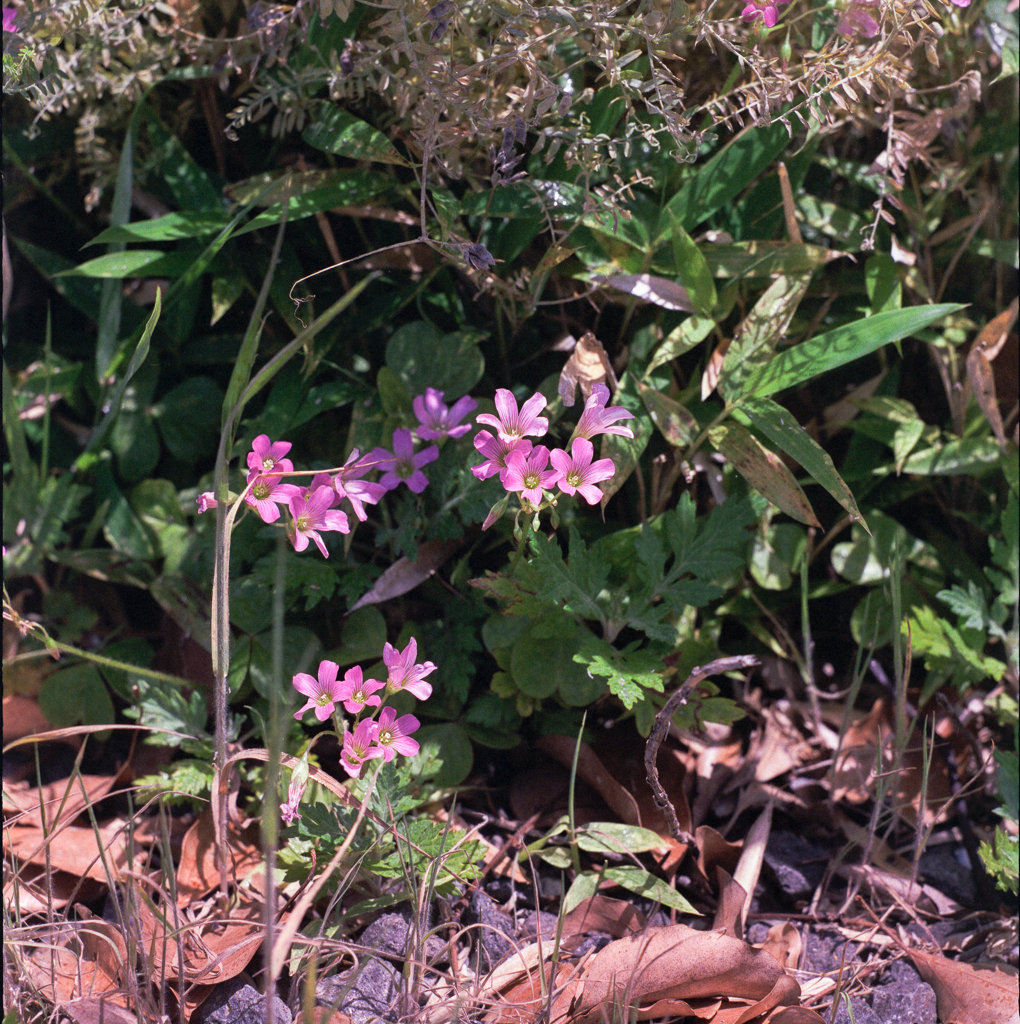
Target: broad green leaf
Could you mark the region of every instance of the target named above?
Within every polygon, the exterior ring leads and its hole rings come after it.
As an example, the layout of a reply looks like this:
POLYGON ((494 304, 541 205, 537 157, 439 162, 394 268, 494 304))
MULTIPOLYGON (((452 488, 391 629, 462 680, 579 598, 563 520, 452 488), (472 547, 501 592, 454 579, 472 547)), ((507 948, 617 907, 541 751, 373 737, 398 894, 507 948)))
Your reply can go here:
POLYGON ((775 453, 765 448, 750 431, 738 423, 731 422, 712 428, 709 432, 709 440, 751 486, 781 510, 799 522, 820 528, 820 524, 806 496, 790 470, 775 453))
POLYGON ((192 536, 184 516, 176 489, 171 481, 163 479, 147 479, 135 486, 129 496, 130 503, 135 512, 156 538, 159 546, 159 555, 171 561, 163 566, 164 573, 177 571, 189 548, 192 536))
POLYGON ((711 333, 716 323, 712 317, 693 315, 688 317, 666 337, 655 353, 645 372, 645 377, 660 366, 692 349, 711 333))
POLYGON ((873 314, 901 308, 902 290, 898 266, 889 254, 877 253, 868 258, 865 268, 865 283, 873 314))
POLYGON ((792 414, 769 399, 743 400, 737 408, 746 415, 753 425, 777 447, 797 461, 814 480, 828 491, 853 519, 867 529, 852 493, 835 468, 831 458, 807 433, 792 414))
POLYGON ((756 370, 742 385, 741 396, 763 398, 778 391, 799 385, 804 381, 867 355, 886 344, 911 335, 944 317, 965 308, 961 303, 911 307, 883 312, 822 334, 782 352, 756 370))
POLYGON ((161 242, 205 236, 219 231, 226 224, 226 216, 218 213, 187 211, 170 213, 160 218, 108 227, 84 247, 112 242, 161 242))
POLYGON ((670 444, 679 448, 689 447, 698 435, 700 429, 693 415, 683 406, 654 388, 637 381, 636 386, 646 409, 655 425, 670 444))
POLYGON ((701 251, 714 276, 725 278, 795 276, 814 271, 832 260, 842 257, 845 253, 810 244, 772 241, 752 240, 741 242, 702 245, 701 251))
POLYGON ((831 556, 832 565, 843 578, 855 584, 873 585, 888 579, 891 571, 890 567, 898 557, 902 561, 921 561, 925 553, 925 544, 910 533, 894 519, 874 509, 870 514, 872 531, 866 535, 860 525, 855 525, 851 532, 852 540, 835 544, 831 556))
POLYGON ((751 391, 747 380, 777 361, 773 353, 784 335, 811 281, 811 273, 791 277, 779 276, 760 297, 751 311, 740 324, 724 359, 718 383, 719 392, 730 402, 751 391))
POLYGON ((415 739, 420 743, 420 752, 407 760, 412 779, 421 780, 431 780, 435 786, 443 788, 459 785, 470 774, 473 763, 473 752, 470 739, 464 729, 455 722, 424 726, 415 733, 415 739))
POLYGON ((102 532, 109 544, 122 555, 142 560, 151 560, 158 557, 157 543, 152 533, 136 514, 114 480, 108 457, 98 462, 95 478, 95 489, 97 502, 106 503, 106 513, 102 522, 102 532))
POLYGON ((446 188, 434 187, 429 190, 429 196, 435 209, 440 227, 440 238, 444 241, 448 239, 454 222, 461 211, 459 201, 455 195, 446 188))
POLYGON ((601 874, 602 879, 610 881, 643 897, 684 913, 700 914, 678 891, 663 880, 636 866, 622 866, 620 867, 607 867, 601 874))
POLYGON ((708 318, 717 304, 717 295, 712 273, 703 254, 670 210, 673 248, 677 274, 693 302, 698 313, 708 318))
POLYGON ((594 895, 598 890, 600 878, 597 873, 590 871, 578 873, 563 899, 563 913, 568 913, 587 899, 594 895))
POLYGON ((795 195, 795 205, 799 220, 813 229, 834 239, 835 243, 855 252, 859 247, 857 240, 861 237, 861 227, 867 227, 868 221, 858 214, 830 202, 820 200, 809 194, 795 195))
POLYGON ((955 476, 967 474, 980 474, 999 465, 1002 459, 1002 449, 993 437, 957 439, 915 452, 906 459, 902 467, 902 473, 926 476, 955 476))
POLYGON ((897 426, 893 441, 893 450, 896 470, 897 474, 902 473, 907 458, 914 449, 927 429, 927 425, 921 419, 916 419, 897 426))
POLYGON ((209 377, 192 377, 173 388, 152 409, 167 448, 175 458, 191 464, 214 451, 219 427, 219 413, 224 396, 218 384, 209 377))
POLYGON ((580 218, 585 213, 585 191, 579 186, 567 182, 532 180, 528 179, 502 186, 494 190, 490 189, 465 194, 460 201, 460 214, 470 216, 488 216, 501 218, 542 217, 547 214, 555 214, 556 218, 571 219, 580 218))
POLYGON ((222 194, 210 175, 198 164, 176 136, 157 117, 151 106, 146 106, 148 132, 154 149, 154 164, 158 167, 161 178, 172 191, 181 210, 218 214, 222 207, 222 194))
POLYGON ((755 181, 773 161, 791 143, 787 127, 778 121, 768 126, 753 127, 742 132, 698 170, 669 202, 660 216, 655 239, 656 247, 668 241, 674 217, 689 232, 715 212, 734 199, 749 185, 755 181))
MULTIPOLYGON (((389 183, 377 176, 371 176, 367 171, 334 171, 335 179, 323 186, 294 195, 287 200, 287 222, 293 222, 326 210, 330 210, 337 207, 360 204, 379 197, 389 189, 389 183)), ((282 218, 283 211, 282 202, 273 205, 236 232, 235 236, 243 235, 259 229, 276 225, 282 218)))
POLYGON ((51 725, 57 728, 69 727, 81 723, 87 725, 101 725, 111 723, 115 720, 114 708, 102 676, 94 664, 83 662, 62 669, 49 675, 43 683, 38 696, 39 708, 51 725))
POLYGON ((648 852, 664 845, 662 837, 651 830, 638 826, 616 822, 591 822, 576 831, 578 847, 587 852, 619 854, 648 852))
MULTIPOLYGON (((318 654, 321 648, 317 635, 311 630, 303 626, 287 625, 284 629, 284 678, 278 682, 282 689, 277 692, 284 702, 293 701, 295 707, 300 699, 292 686, 292 676, 295 672, 302 671, 315 675, 318 662, 313 660, 318 654)), ((253 639, 249 669, 249 677, 257 692, 268 699, 272 691, 273 683, 272 632, 268 630, 253 639)))
POLYGON ((386 348, 386 363, 404 382, 411 396, 423 395, 429 386, 444 392, 447 404, 454 402, 471 390, 481 377, 484 370, 484 360, 478 345, 478 336, 465 331, 443 334, 427 320, 401 326, 391 337, 386 348))
POLYGON ((365 606, 350 613, 344 620, 340 647, 329 652, 323 656, 344 666, 371 659, 380 660, 387 637, 386 622, 378 608, 373 606, 365 606))
POLYGON ((749 568, 754 579, 763 589, 777 591, 786 590, 791 585, 793 573, 798 571, 806 542, 805 530, 792 523, 771 523, 764 535, 756 534, 752 547, 749 568))
POLYGON ((569 693, 575 687, 593 689, 597 697, 605 685, 599 680, 593 683, 582 666, 572 660, 574 642, 560 638, 539 638, 529 633, 516 642, 511 650, 510 671, 514 681, 525 695, 539 699, 550 697, 564 686, 569 693))
POLYGON ((407 162, 380 131, 338 106, 324 105, 320 116, 301 133, 304 141, 318 149, 353 159, 408 166, 407 162))
POLYGON ((664 664, 661 656, 649 650, 636 650, 637 641, 620 650, 614 649, 605 639, 589 636, 572 659, 585 666, 589 675, 606 676, 610 692, 615 696, 630 710, 647 696, 646 690, 662 692, 664 664))
POLYGON ((131 277, 175 277, 181 274, 192 261, 192 257, 184 253, 168 253, 157 250, 131 250, 110 253, 85 262, 72 269, 60 272, 58 276, 76 276, 121 279, 131 277))

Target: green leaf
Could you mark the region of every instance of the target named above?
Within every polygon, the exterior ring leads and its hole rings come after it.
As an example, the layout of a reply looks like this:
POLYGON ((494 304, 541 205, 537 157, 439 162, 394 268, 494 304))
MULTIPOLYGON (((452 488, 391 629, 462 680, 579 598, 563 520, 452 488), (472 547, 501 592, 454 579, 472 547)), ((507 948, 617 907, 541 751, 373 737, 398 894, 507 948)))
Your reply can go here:
POLYGON ((171 190, 181 210, 217 214, 222 210, 222 193, 210 176, 191 155, 176 136, 158 119, 151 105, 146 106, 148 132, 153 146, 152 158, 161 178, 171 190))
POLYGON ((568 560, 564 561, 561 548, 554 535, 532 534, 530 545, 533 556, 532 565, 541 580, 538 598, 555 604, 564 604, 567 610, 583 618, 601 620, 604 615, 596 599, 607 582, 609 571, 609 564, 597 550, 587 550, 576 528, 571 525, 569 535, 569 549, 568 560))
POLYGON ((868 258, 865 268, 865 283, 873 314, 901 308, 902 300, 902 290, 898 267, 890 254, 877 253, 868 258))
POLYGON ((200 742, 207 738, 206 728, 208 717, 205 694, 196 689, 186 696, 182 690, 167 687, 164 683, 158 683, 141 676, 129 677, 138 693, 135 706, 125 709, 125 714, 153 732, 147 740, 149 744, 174 748, 182 745, 182 738, 166 734, 177 731, 200 742))
POLYGON ((943 304, 896 309, 879 313, 825 333, 784 351, 759 368, 743 382, 739 395, 761 398, 800 384, 813 377, 868 355, 884 345, 914 334, 940 319, 965 307, 960 304, 943 304))
POLYGON ((96 666, 87 661, 60 670, 48 676, 43 683, 38 696, 39 707, 46 718, 55 728, 63 728, 81 723, 87 725, 104 725, 115 721, 114 708, 105 684, 96 666))
POLYGON ((481 191, 466 193, 460 201, 460 214, 466 216, 483 216, 511 219, 524 218, 532 219, 554 214, 557 219, 576 219, 584 216, 586 196, 584 188, 567 182, 534 180, 530 179, 502 186, 494 190, 487 188, 481 191))
POLYGON ((1002 451, 996 440, 990 437, 956 439, 914 452, 903 462, 902 473, 924 476, 946 476, 979 475, 1000 465, 1002 460, 1002 451))
POLYGON ((184 211, 171 213, 155 219, 108 227, 83 247, 114 242, 162 242, 207 236, 222 229, 226 222, 226 216, 222 214, 194 211, 184 211))
MULTIPOLYGON (((583 668, 574 662, 572 655, 580 641, 562 637, 537 637, 533 630, 517 641, 511 649, 510 672, 517 687, 526 695, 538 699, 550 697, 559 691, 570 706, 585 706, 598 697, 605 685, 600 681, 593 682, 583 668)), ((567 622, 573 635, 576 628, 572 622, 567 622)), ((580 636, 591 635, 582 626, 580 636)))
POLYGON ((683 448, 692 444, 698 435, 700 428, 694 417, 684 406, 655 389, 637 381, 637 388, 646 409, 655 425, 670 444, 676 447, 683 448))
POLYGON ((712 331, 715 325, 715 320, 707 316, 692 315, 688 317, 666 337, 655 353, 645 372, 646 377, 660 366, 692 349, 706 338, 712 331))
POLYGON ((190 378, 172 389, 152 408, 167 448, 174 457, 185 463, 193 463, 214 452, 219 430, 220 407, 223 400, 223 394, 218 384, 210 378, 199 376, 190 378))
POLYGON ((672 211, 667 211, 670 217, 675 264, 677 273, 701 316, 709 318, 716 305, 717 295, 712 273, 703 254, 681 225, 672 211))
POLYGON ((598 891, 600 876, 595 872, 588 871, 578 873, 564 897, 563 902, 563 913, 568 913, 587 899, 591 897, 598 891))
POLYGON ((702 245, 701 251, 714 276, 731 280, 745 278, 773 278, 779 276, 796 277, 816 270, 828 262, 841 257, 845 253, 815 245, 780 241, 751 240, 739 242, 702 245))
POLYGON ((806 542, 805 531, 792 523, 770 524, 764 536, 756 534, 753 544, 749 566, 752 576, 763 589, 777 591, 786 590, 791 585, 793 572, 798 571, 806 542))
POLYGON ((367 123, 357 118, 339 106, 324 105, 322 114, 303 131, 302 136, 305 142, 318 149, 354 159, 408 166, 407 162, 396 150, 386 136, 367 123))
POLYGON ((683 896, 663 880, 652 875, 644 869, 634 866, 623 866, 619 867, 608 867, 600 874, 603 880, 612 882, 645 898, 685 913, 698 915, 699 913, 683 896))
POLYGON ((109 253, 90 260, 71 269, 59 272, 58 276, 80 276, 84 277, 122 279, 130 277, 177 277, 192 263, 192 257, 185 253, 168 253, 157 250, 138 250, 109 253))
POLYGON ((798 423, 793 415, 769 399, 745 399, 736 407, 749 418, 752 424, 776 446, 797 461, 814 480, 826 489, 854 520, 867 529, 852 493, 835 468, 831 458, 798 423))
POLYGON ((469 392, 481 378, 484 368, 484 361, 475 335, 468 332, 455 332, 443 335, 436 327, 425 320, 401 326, 391 337, 386 348, 386 363, 404 382, 412 397, 424 394, 428 386, 444 392, 446 402, 450 404, 469 392))
POLYGON ((662 692, 664 664, 661 657, 647 650, 637 650, 637 640, 621 650, 615 649, 603 639, 592 636, 572 658, 586 667, 588 674, 606 676, 610 691, 630 710, 639 702, 646 698, 648 690, 662 692))
POLYGON ((633 825, 615 822, 591 822, 576 831, 577 845, 583 850, 590 853, 609 853, 613 854, 646 852, 663 846, 662 837, 648 829, 633 825))
POLYGON ((470 739, 462 727, 454 722, 421 727, 413 736, 420 744, 420 753, 408 758, 408 768, 415 779, 429 780, 440 789, 459 785, 470 773, 473 763, 473 752, 470 739))

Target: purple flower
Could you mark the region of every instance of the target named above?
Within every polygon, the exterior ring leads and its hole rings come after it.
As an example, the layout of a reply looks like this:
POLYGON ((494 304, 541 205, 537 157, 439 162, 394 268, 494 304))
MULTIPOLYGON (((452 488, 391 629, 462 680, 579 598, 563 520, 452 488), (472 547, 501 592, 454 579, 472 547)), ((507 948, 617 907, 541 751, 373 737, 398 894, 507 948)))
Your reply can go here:
POLYGON ((790 0, 752 0, 742 9, 741 16, 745 21, 752 21, 759 17, 763 19, 765 26, 771 28, 776 25, 778 18, 778 5, 788 2, 790 0))
POLYGON ((383 755, 383 749, 375 743, 378 730, 378 724, 369 718, 361 722, 354 731, 348 731, 344 734, 343 747, 340 760, 344 768, 351 777, 358 778, 364 762, 383 755))
POLYGON ((213 492, 204 492, 197 498, 198 514, 204 513, 218 506, 218 502, 215 497, 213 492))
POLYGON ((432 692, 432 685, 424 681, 424 677, 434 671, 437 666, 429 660, 420 664, 416 664, 417 650, 416 639, 412 637, 403 651, 399 651, 388 643, 384 644, 383 659, 388 671, 387 687, 389 692, 405 690, 421 700, 427 700, 432 692))
POLYGON ((420 744, 415 740, 410 738, 410 734, 419 728, 420 722, 414 715, 406 714, 397 719, 395 709, 388 706, 382 709, 378 721, 378 731, 374 741, 382 750, 382 755, 385 761, 390 762, 396 753, 414 756, 420 751, 420 744))
POLYGON ((2 31, 5 33, 18 33, 18 28, 16 22, 17 10, 12 7, 2 7, 2 31))
POLYGON ((319 721, 326 721, 335 710, 335 704, 343 699, 344 685, 337 680, 339 664, 325 659, 319 665, 317 679, 306 673, 296 673, 292 681, 296 690, 309 699, 295 715, 295 719, 300 719, 307 710, 314 709, 316 717, 319 721))
POLYGON ((588 439, 602 433, 614 434, 630 438, 635 437, 630 427, 614 426, 617 420, 634 418, 632 413, 621 406, 605 407, 610 395, 607 385, 599 383, 594 386, 575 430, 573 436, 588 439))
POLYGON ((852 0, 842 15, 836 30, 840 35, 851 38, 856 35, 866 39, 874 38, 880 31, 880 25, 870 10, 879 7, 879 0, 852 0))
POLYGON ((254 482, 245 498, 245 502, 253 507, 265 523, 273 523, 281 516, 277 503, 288 504, 295 498, 302 495, 302 489, 295 485, 283 483, 280 477, 275 475, 270 476, 262 475, 257 469, 251 469, 248 475, 248 483, 254 482))
POLYGON ((354 666, 345 673, 343 693, 344 708, 350 713, 355 714, 360 713, 366 705, 378 707, 382 702, 380 697, 372 694, 384 687, 385 683, 372 679, 363 680, 363 674, 360 666, 354 666))
POLYGON ((488 431, 482 430, 475 435, 473 442, 476 449, 485 457, 485 461, 479 465, 471 468, 471 472, 480 480, 484 480, 499 472, 502 481, 507 468, 506 457, 513 451, 518 450, 525 454, 532 450, 532 442, 526 439, 519 440, 515 442, 508 442, 496 437, 488 431))
POLYGON ((595 504, 602 499, 604 493, 595 484, 614 476, 615 466, 611 459, 601 459, 593 464, 591 460, 594 452, 592 443, 588 439, 577 437, 572 443, 571 454, 559 449, 553 450, 550 456, 552 462, 559 475, 557 486, 565 493, 571 495, 577 492, 590 504, 595 504))
POLYGON ((280 808, 280 816, 284 823, 289 825, 301 817, 297 811, 304 794, 309 776, 309 765, 306 753, 292 770, 288 790, 288 799, 280 808))
POLYGON ((500 478, 507 491, 520 492, 522 497, 536 507, 541 503, 543 489, 550 489, 554 486, 560 474, 555 470, 546 470, 550 454, 546 447, 540 445, 533 448, 529 454, 516 449, 506 456, 506 473, 500 478))
POLYGON ((536 415, 546 404, 546 397, 538 392, 527 400, 518 412, 517 400, 508 389, 497 389, 495 399, 495 403, 499 417, 487 413, 476 416, 476 422, 495 427, 499 438, 508 443, 516 442, 528 435, 543 436, 548 430, 548 418, 536 415))
POLYGON ((332 487, 321 486, 309 497, 295 496, 290 499, 290 510, 293 517, 293 534, 291 539, 296 551, 301 552, 307 548, 309 540, 313 540, 324 557, 328 558, 329 553, 318 531, 337 531, 348 534, 350 530, 347 516, 343 513, 330 508, 337 495, 332 487))
POLYGON ((413 401, 413 409, 421 425, 416 431, 419 438, 423 440, 439 440, 444 437, 459 438, 471 429, 470 424, 458 425, 463 417, 477 408, 477 402, 469 396, 461 397, 451 408, 443 403, 444 392, 428 387, 424 396, 418 396, 413 401))
POLYGON ((255 438, 252 445, 253 449, 247 456, 248 469, 266 473, 276 470, 282 473, 293 472, 293 463, 283 457, 288 453, 292 446, 290 442, 280 442, 272 443, 267 435, 263 434, 255 438))
POLYGON ((345 497, 349 500, 356 516, 363 523, 367 517, 363 507, 363 503, 377 504, 386 491, 380 484, 361 480, 362 476, 376 465, 370 455, 359 459, 359 449, 353 449, 344 466, 333 479, 333 484, 338 495, 341 499, 345 497))
POLYGON ((428 485, 428 479, 421 470, 422 466, 432 462, 439 456, 438 447, 433 445, 416 454, 413 450, 413 440, 411 430, 402 427, 393 432, 393 452, 380 448, 375 448, 371 454, 377 461, 377 466, 383 473, 378 483, 386 490, 393 490, 403 482, 416 494, 421 494, 428 485))

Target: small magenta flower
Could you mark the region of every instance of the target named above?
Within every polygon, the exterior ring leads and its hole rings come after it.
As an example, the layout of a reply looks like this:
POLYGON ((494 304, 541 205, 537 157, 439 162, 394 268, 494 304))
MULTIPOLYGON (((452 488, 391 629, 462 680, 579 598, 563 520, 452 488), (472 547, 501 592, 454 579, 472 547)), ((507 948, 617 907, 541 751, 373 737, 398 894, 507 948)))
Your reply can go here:
POLYGON ((611 394, 605 384, 595 384, 585 404, 584 410, 574 431, 573 436, 588 439, 599 434, 614 434, 630 438, 634 437, 633 431, 628 427, 612 425, 617 421, 634 418, 633 414, 621 406, 605 407, 611 394))
POLYGON ((249 469, 264 473, 268 473, 274 470, 283 473, 293 472, 293 462, 283 457, 288 453, 292 446, 290 442, 280 442, 272 443, 267 435, 263 434, 255 438, 252 445, 253 449, 247 456, 247 464, 249 469))
POLYGON ((879 0, 851 0, 841 17, 836 29, 837 33, 845 37, 851 38, 856 35, 866 39, 874 38, 880 31, 880 25, 872 13, 872 9, 879 7, 879 0))
POLYGON ((432 685, 424 680, 425 676, 431 674, 437 667, 431 660, 417 665, 417 640, 412 637, 403 651, 399 651, 388 643, 384 643, 383 660, 388 670, 387 689, 389 693, 406 690, 420 700, 427 700, 432 692, 432 685))
POLYGON ((354 666, 345 673, 343 688, 344 706, 349 713, 358 714, 367 706, 380 706, 382 702, 380 697, 374 695, 375 691, 383 689, 386 684, 380 681, 373 679, 364 680, 361 666, 354 666))
POLYGON ((518 450, 527 455, 533 447, 531 441, 525 439, 514 442, 507 442, 485 430, 480 430, 473 439, 474 446, 484 456, 485 461, 479 465, 471 468, 471 472, 480 480, 485 480, 499 472, 502 481, 507 468, 506 457, 513 451, 518 450))
POLYGON ((506 457, 506 473, 500 478, 507 491, 520 492, 522 497, 536 507, 541 503, 543 489, 550 489, 555 486, 559 474, 555 469, 547 470, 550 454, 545 446, 540 445, 535 447, 527 455, 519 449, 512 450, 506 457))
POLYGON ((319 665, 317 679, 306 673, 296 673, 292 681, 296 690, 309 699, 294 716, 298 721, 308 709, 313 709, 318 721, 326 721, 335 710, 335 704, 344 698, 344 684, 338 681, 339 664, 324 659, 319 665))
POLYGON ((420 425, 415 431, 421 440, 439 440, 444 437, 459 438, 471 429, 470 424, 458 425, 463 417, 477 408, 477 402, 469 396, 461 397, 451 408, 443 403, 444 393, 428 386, 424 396, 418 396, 413 401, 413 408, 420 425))
POLYGON ((415 455, 411 430, 403 428, 393 431, 393 452, 380 448, 373 449, 372 457, 377 460, 378 467, 383 473, 378 483, 386 490, 392 490, 404 482, 416 494, 422 493, 429 483, 428 479, 421 470, 422 466, 432 462, 438 457, 438 446, 432 445, 415 455))
POLYGON ((378 724, 369 718, 359 723, 357 728, 344 734, 343 747, 340 760, 343 767, 351 777, 358 778, 364 762, 382 756, 384 752, 382 747, 376 745, 376 737, 378 733, 378 724))
POLYGON ((409 713, 397 719, 395 709, 388 706, 382 709, 378 721, 378 731, 374 741, 382 750, 382 755, 385 761, 390 762, 396 753, 412 756, 420 751, 420 744, 409 735, 420 727, 419 719, 409 713))
POLYGON ((6 33, 17 33, 18 30, 16 22, 17 12, 15 8, 6 6, 2 8, 2 31, 6 33))
POLYGON ((245 497, 245 502, 253 507, 264 522, 273 524, 281 515, 277 503, 288 504, 295 498, 302 494, 302 489, 295 485, 283 483, 280 477, 262 475, 258 470, 252 469, 248 475, 248 482, 253 484, 245 497))
POLYGON ((527 400, 518 412, 517 400, 508 389, 497 389, 495 399, 498 417, 487 413, 477 416, 476 421, 496 428, 499 439, 509 443, 517 442, 528 435, 541 436, 547 432, 549 424, 547 418, 538 416, 538 412, 546 406, 546 397, 538 392, 527 400))
POLYGON ((380 484, 361 480, 362 476, 376 466, 370 454, 360 459, 358 449, 353 449, 344 466, 333 479, 333 484, 339 497, 348 499, 357 518, 364 523, 367 517, 362 503, 377 504, 386 491, 380 484))
POLYGON ((587 439, 578 437, 572 442, 571 453, 558 449, 552 451, 550 457, 559 477, 556 485, 565 493, 571 495, 577 492, 590 504, 595 504, 602 499, 604 493, 595 484, 614 476, 615 466, 611 459, 602 459, 592 463, 594 449, 592 443, 587 439))
POLYGON ((343 512, 331 509, 331 505, 336 499, 336 493, 332 487, 321 486, 308 498, 298 495, 290 498, 290 510, 293 517, 293 531, 291 539, 296 551, 300 552, 306 549, 310 540, 314 541, 323 556, 328 558, 329 553, 318 531, 338 531, 344 533, 350 533, 348 518, 343 512))
POLYGON ((212 491, 203 493, 197 498, 198 514, 204 513, 218 506, 218 502, 212 491))
POLYGON ((769 28, 775 27, 778 19, 778 5, 788 2, 790 0, 752 0, 742 9, 741 16, 745 21, 752 21, 759 17, 763 19, 764 24, 769 28))
POLYGON ((280 808, 280 816, 284 823, 289 825, 302 816, 297 812, 305 791, 310 773, 307 751, 292 770, 288 790, 288 799, 280 808))

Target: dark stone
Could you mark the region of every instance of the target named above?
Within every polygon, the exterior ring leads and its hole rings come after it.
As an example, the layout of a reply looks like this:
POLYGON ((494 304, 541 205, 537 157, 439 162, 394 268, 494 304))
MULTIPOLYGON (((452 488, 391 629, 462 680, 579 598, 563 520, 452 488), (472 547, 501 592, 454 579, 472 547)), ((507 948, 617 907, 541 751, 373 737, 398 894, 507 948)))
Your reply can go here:
POLYGON ((473 925, 480 956, 482 970, 490 969, 515 950, 513 939, 515 932, 513 920, 510 915, 500 910, 491 898, 481 891, 477 890, 473 893, 465 919, 465 923, 473 925))
POLYGON ((554 942, 557 934, 558 920, 557 915, 542 911, 529 911, 522 915, 519 937, 521 941, 529 943, 537 940, 540 929, 542 942, 554 942))
POLYGON ((764 861, 772 871, 783 894, 792 899, 809 897, 823 878, 828 852, 809 842, 798 834, 782 830, 771 832, 764 855, 764 861))
POLYGON ((838 1008, 832 1024, 886 1024, 867 1003, 860 999, 850 997, 850 1008, 852 1012, 852 1018, 845 1001, 840 997, 838 1008))
MULTIPOLYGON (((250 976, 244 973, 218 985, 192 1017, 193 1024, 266 1024, 266 997, 257 991, 250 976)), ((272 1002, 273 1016, 269 1019, 276 1024, 292 1024, 292 1015, 290 1010, 277 995, 272 1002)))
POLYGON ((918 861, 918 870, 923 880, 957 902, 966 905, 974 905, 976 898, 976 887, 968 855, 964 847, 956 843, 945 843, 935 846, 926 848, 918 861))
MULTIPOLYGON (((383 914, 366 928, 358 940, 359 945, 381 953, 391 955, 401 960, 407 955, 410 930, 410 917, 408 912, 383 914)), ((425 954, 428 962, 434 964, 446 961, 444 955, 447 951, 447 945, 438 936, 430 935, 425 939, 425 954)))
POLYGON ((937 1024, 936 997, 933 990, 920 976, 912 964, 906 960, 897 960, 892 963, 881 984, 873 989, 872 1005, 877 1016, 886 1024, 937 1024))
POLYGON ((393 1009, 399 1001, 401 989, 401 976, 399 971, 386 960, 375 958, 361 959, 360 970, 321 979, 316 986, 316 997, 319 1002, 335 1008, 349 1015, 356 1024, 372 1024, 377 1021, 390 1021, 394 1014, 393 1009))
POLYGON ((842 964, 844 976, 860 963, 857 957, 857 946, 847 941, 837 930, 823 926, 806 930, 803 935, 802 969, 813 974, 825 974, 835 978, 839 974, 842 964))

